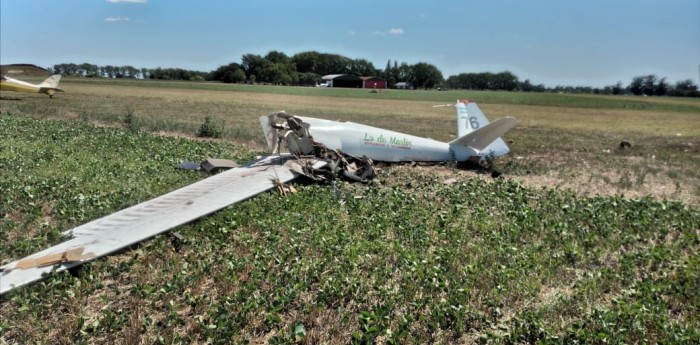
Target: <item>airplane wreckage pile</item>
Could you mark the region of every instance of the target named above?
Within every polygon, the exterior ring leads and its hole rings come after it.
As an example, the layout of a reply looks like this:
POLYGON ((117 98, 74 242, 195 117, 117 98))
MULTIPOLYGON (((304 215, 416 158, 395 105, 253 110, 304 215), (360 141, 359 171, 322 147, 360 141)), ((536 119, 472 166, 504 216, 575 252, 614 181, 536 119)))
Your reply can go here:
MULTIPOLYGON (((374 161, 393 162, 415 162, 476 161, 508 154, 509 148, 500 137, 517 124, 513 117, 502 118, 490 123, 474 102, 460 100, 455 104, 458 138, 448 143, 350 122, 342 122, 290 115, 282 111, 259 117, 271 155, 260 158, 241 167, 235 167, 177 190, 63 232, 73 238, 46 249, 0 267, 0 294, 4 294, 16 288, 39 280, 52 271, 62 271, 114 252, 276 187, 284 194, 288 187, 284 184, 300 176, 305 176, 315 181, 324 182, 340 177, 353 181, 365 183, 377 176, 374 161), (284 141, 289 153, 280 153, 284 141)), ((201 166, 208 170, 233 167, 230 163, 209 159, 201 166)), ((198 168, 194 165, 187 164, 182 167, 198 168)))

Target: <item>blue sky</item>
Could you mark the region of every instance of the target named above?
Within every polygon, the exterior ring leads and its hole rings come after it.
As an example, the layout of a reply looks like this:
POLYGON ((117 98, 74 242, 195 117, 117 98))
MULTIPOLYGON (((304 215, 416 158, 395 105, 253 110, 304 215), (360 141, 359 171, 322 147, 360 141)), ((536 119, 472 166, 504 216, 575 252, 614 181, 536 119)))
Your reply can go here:
POLYGON ((521 79, 550 86, 561 85, 605 86, 621 81, 626 84, 636 75, 655 74, 673 83, 689 78, 699 84, 700 62, 700 0, 493 0, 489 1, 451 0, 416 1, 410 0, 267 0, 245 1, 178 0, 1 0, 0 5, 0 63, 32 63, 46 67, 59 63, 91 63, 99 65, 129 65, 140 68, 171 67, 208 71, 231 62, 240 62, 241 55, 250 53, 263 55, 274 49, 290 55, 309 50, 367 59, 383 70, 388 60, 411 63, 426 62, 435 65, 446 77, 464 72, 511 71, 521 79))

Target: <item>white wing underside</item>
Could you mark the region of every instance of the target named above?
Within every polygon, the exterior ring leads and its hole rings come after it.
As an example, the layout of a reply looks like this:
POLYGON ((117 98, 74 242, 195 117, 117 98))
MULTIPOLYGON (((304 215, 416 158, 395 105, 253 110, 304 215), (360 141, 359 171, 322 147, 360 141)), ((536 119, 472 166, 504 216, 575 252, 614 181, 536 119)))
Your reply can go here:
POLYGON ((301 171, 300 165, 294 160, 278 156, 268 156, 244 166, 226 171, 169 193, 66 231, 67 235, 72 233, 74 238, 1 267, 0 280, 0 295, 20 286, 42 279, 42 275, 53 270, 62 271, 129 246, 223 208, 234 203, 244 200, 277 186, 276 181, 283 183, 288 182, 298 176, 294 171, 301 171), (17 268, 18 263, 47 257, 48 255, 59 256, 77 248, 84 248, 83 252, 88 255, 83 259, 43 267, 17 268))

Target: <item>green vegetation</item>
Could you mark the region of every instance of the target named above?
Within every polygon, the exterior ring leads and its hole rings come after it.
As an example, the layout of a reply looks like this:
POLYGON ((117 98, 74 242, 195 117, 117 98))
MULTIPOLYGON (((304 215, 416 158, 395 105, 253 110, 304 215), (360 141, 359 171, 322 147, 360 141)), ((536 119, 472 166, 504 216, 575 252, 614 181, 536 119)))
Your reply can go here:
POLYGON ((0 207, 0 236, 3 240, 0 250, 2 259, 27 255, 57 241, 62 231, 188 184, 206 176, 173 169, 183 160, 197 161, 209 156, 248 159, 252 157, 248 150, 221 143, 191 141, 137 132, 94 127, 90 124, 48 121, 43 121, 3 114, 0 119, 0 188, 3 192, 0 207))
MULTIPOLYGON (((171 343, 392 343, 622 343, 697 343, 700 339, 700 293, 697 282, 700 277, 700 210, 693 206, 648 198, 584 197, 569 191, 529 188, 509 179, 459 178, 457 185, 445 185, 427 169, 389 168, 370 186, 344 184, 299 186, 299 193, 285 198, 269 192, 177 229, 185 241, 175 242, 165 234, 136 247, 86 265, 76 271, 53 275, 44 281, 8 294, 0 304, 0 337, 12 343, 100 343, 122 338, 124 342, 171 343)), ((0 214, 0 244, 2 259, 16 258, 58 241, 60 231, 202 178, 202 173, 174 169, 179 160, 195 160, 208 155, 247 161, 253 153, 230 144, 179 139, 63 121, 39 120, 5 113, 0 116, 0 188, 4 191, 0 214)))
POLYGON ((223 122, 218 122, 214 120, 211 116, 206 116, 202 124, 197 132, 197 137, 210 138, 221 138, 223 134, 224 128, 223 122))

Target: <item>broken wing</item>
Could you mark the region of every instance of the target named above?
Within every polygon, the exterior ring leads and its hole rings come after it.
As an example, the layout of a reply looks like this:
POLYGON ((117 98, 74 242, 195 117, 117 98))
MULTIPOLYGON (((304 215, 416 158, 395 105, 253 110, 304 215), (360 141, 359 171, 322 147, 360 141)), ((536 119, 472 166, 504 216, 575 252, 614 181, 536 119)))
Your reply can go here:
POLYGON ((0 278, 0 295, 18 287, 42 279, 42 275, 53 270, 61 271, 116 251, 218 210, 232 204, 246 199, 291 180, 298 176, 295 172, 302 169, 295 160, 282 156, 268 156, 245 166, 229 170, 161 196, 69 230, 64 233, 72 234, 73 238, 47 249, 1 267, 0 278))

